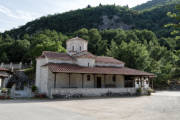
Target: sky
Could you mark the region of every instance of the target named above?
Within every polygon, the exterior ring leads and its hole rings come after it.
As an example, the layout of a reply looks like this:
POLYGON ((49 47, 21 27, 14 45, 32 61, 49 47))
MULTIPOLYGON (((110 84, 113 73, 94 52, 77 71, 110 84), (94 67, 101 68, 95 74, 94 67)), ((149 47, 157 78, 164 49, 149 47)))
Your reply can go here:
POLYGON ((101 3, 102 5, 109 4, 114 4, 124 6, 124 5, 128 5, 129 7, 133 7, 137 5, 139 5, 148 1, 150 0, 0 0, 0 32, 5 32, 3 31, 9 30, 13 28, 16 28, 25 24, 28 22, 38 18, 42 16, 45 16, 51 14, 66 12, 66 11, 73 10, 80 8, 84 8, 88 6, 86 5, 97 6, 101 3))

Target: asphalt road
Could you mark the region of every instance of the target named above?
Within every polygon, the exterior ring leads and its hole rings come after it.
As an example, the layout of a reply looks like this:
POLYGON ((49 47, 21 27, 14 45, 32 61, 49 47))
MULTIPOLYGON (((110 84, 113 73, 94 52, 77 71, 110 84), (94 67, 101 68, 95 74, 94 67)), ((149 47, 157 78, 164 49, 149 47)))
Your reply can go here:
POLYGON ((163 92, 158 92, 152 95, 153 96, 133 97, 115 98, 93 99, 69 100, 0 100, 0 120, 180 120, 180 92, 171 92, 165 91, 163 92))

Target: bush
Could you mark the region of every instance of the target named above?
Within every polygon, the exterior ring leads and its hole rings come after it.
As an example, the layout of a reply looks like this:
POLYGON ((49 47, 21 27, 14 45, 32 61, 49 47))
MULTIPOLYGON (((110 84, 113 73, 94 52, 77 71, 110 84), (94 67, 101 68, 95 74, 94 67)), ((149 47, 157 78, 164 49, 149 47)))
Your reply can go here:
POLYGON ((32 86, 32 92, 36 92, 37 91, 37 87, 36 86, 32 86))
POLYGON ((0 99, 10 99, 10 95, 9 97, 10 93, 10 90, 6 88, 2 88, 0 91, 0 99))
POLYGON ((154 92, 154 90, 150 88, 149 88, 147 91, 148 95, 152 95, 150 94, 154 92))
POLYGON ((138 88, 136 91, 136 93, 137 95, 141 95, 142 93, 142 88, 138 88))

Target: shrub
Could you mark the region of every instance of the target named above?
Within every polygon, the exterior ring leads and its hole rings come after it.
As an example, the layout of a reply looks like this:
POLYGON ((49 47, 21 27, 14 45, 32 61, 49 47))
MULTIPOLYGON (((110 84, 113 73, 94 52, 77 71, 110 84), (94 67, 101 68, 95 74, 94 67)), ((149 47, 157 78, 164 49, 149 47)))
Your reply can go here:
POLYGON ((36 92, 37 91, 37 87, 36 86, 32 86, 32 92, 36 92))
POLYGON ((142 88, 138 88, 136 91, 137 95, 141 95, 142 93, 142 88))
POLYGON ((151 95, 152 92, 154 92, 154 90, 150 88, 147 90, 148 95, 151 95))

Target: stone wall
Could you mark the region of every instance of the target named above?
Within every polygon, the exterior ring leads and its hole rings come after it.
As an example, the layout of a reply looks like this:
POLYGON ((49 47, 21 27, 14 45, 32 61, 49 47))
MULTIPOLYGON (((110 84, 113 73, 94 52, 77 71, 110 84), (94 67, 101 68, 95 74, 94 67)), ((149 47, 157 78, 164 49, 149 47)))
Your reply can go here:
POLYGON ((56 89, 52 89, 51 92, 51 96, 48 96, 52 98, 54 96, 72 96, 76 95, 87 96, 105 96, 109 94, 117 94, 119 95, 123 94, 121 95, 128 94, 135 94, 136 92, 136 88, 54 88, 56 89))

